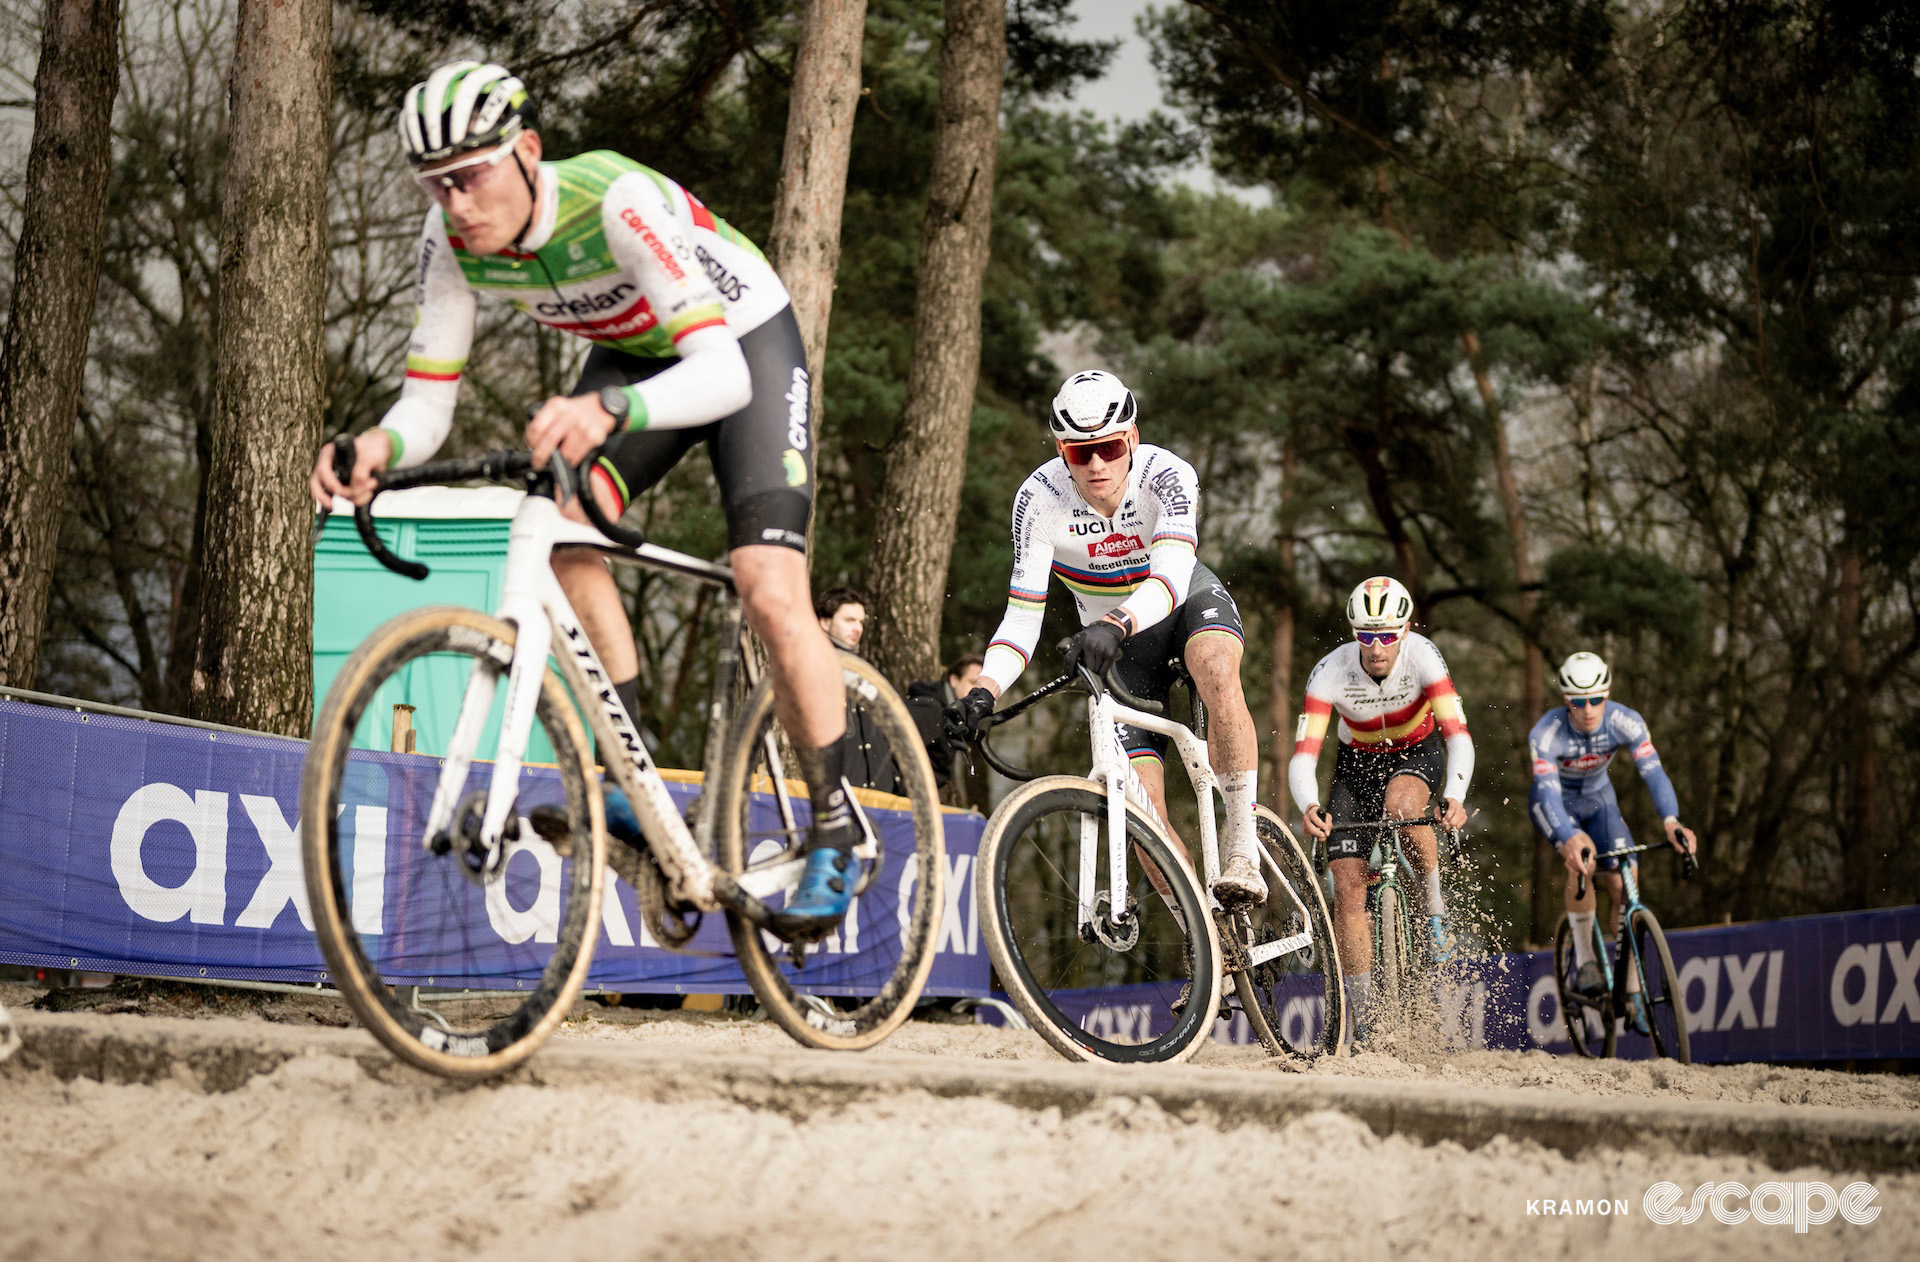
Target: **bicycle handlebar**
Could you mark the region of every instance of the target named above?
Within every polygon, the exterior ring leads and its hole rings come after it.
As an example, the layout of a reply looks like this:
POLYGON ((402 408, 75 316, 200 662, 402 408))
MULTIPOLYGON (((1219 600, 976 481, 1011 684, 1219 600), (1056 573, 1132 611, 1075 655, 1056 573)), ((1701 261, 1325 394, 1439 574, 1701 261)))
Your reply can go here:
POLYGON ((1166 705, 1134 696, 1116 677, 1112 669, 1103 680, 1082 664, 1073 672, 1063 674, 1037 688, 1018 701, 985 717, 973 741, 990 767, 1007 779, 1024 782, 1038 778, 1039 773, 1012 763, 993 749, 988 734, 991 728, 1008 722, 1041 701, 1063 692, 1081 692, 1096 694, 1101 691, 1108 691, 1124 706, 1158 716, 1166 715, 1166 705))
MULTIPOLYGON (((1609 855, 1627 855, 1673 848, 1670 842, 1646 843, 1614 851, 1609 851, 1609 855)), ((1683 850, 1678 852, 1682 861, 1682 881, 1690 881, 1699 868, 1698 861, 1693 853, 1683 850)), ((1586 873, 1582 871, 1577 875, 1576 890, 1576 901, 1584 900, 1586 895, 1587 881, 1586 873)))
MULTIPOLYGON (((577 495, 591 523, 607 538, 620 546, 637 549, 648 542, 645 535, 609 520, 590 491, 588 471, 604 450, 603 444, 576 467, 551 458, 545 470, 535 470, 530 451, 494 451, 475 458, 424 463, 404 469, 382 470, 375 475, 376 490, 365 504, 354 505, 355 527, 364 546, 384 567, 412 580, 424 580, 431 572, 427 565, 397 556, 379 539, 370 508, 381 493, 427 485, 438 485, 476 480, 495 482, 525 481, 529 494, 548 493, 561 503, 577 495)), ((335 477, 344 485, 351 483, 355 458, 354 438, 343 432, 331 441, 335 477)), ((317 516, 314 534, 316 544, 331 510, 323 507, 317 516)))

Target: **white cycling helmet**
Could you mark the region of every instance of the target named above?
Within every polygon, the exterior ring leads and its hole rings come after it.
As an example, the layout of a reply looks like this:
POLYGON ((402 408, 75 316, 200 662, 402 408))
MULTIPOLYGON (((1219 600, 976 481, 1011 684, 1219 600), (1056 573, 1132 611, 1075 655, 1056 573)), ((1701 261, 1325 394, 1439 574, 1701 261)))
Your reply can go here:
POLYGON ((1080 442, 1108 437, 1134 428, 1137 418, 1136 402, 1131 392, 1112 372, 1090 370, 1074 374, 1064 383, 1053 401, 1049 416, 1049 427, 1054 437, 1061 442, 1080 442))
POLYGON ((1610 691, 1611 675, 1609 665, 1596 654, 1583 651, 1572 654, 1560 666, 1557 679, 1559 689, 1564 696, 1584 696, 1605 694, 1610 691))
POLYGON ((399 130, 408 161, 416 167, 514 140, 522 130, 536 126, 534 107, 521 80, 502 66, 470 61, 455 61, 436 68, 424 82, 414 85, 405 95, 399 116, 399 130))
POLYGON ((1407 626, 1411 619, 1413 604, 1410 594, 1400 582, 1388 576, 1375 576, 1364 581, 1354 589, 1347 603, 1347 617, 1354 630, 1389 630, 1407 626))

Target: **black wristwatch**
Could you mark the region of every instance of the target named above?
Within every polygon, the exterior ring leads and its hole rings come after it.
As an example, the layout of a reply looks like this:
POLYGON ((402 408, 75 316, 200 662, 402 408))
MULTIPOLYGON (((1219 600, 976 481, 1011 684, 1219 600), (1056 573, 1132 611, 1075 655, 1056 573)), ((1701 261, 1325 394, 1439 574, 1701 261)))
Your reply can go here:
POLYGON ((616 431, 623 431, 628 424, 630 412, 630 401, 624 387, 611 385, 600 389, 599 398, 602 408, 616 420, 616 431))

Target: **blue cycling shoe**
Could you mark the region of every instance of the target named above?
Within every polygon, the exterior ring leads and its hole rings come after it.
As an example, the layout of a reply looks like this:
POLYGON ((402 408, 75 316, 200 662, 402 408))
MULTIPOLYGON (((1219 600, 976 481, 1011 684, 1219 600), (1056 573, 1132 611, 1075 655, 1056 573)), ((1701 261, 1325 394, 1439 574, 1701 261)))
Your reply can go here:
POLYGON ((854 879, 851 854, 846 850, 821 846, 808 852, 800 880, 782 910, 774 913, 774 930, 789 941, 821 937, 833 930, 845 916, 854 898, 854 879))
POLYGON ((1628 993, 1626 998, 1628 1023, 1631 1029, 1642 1036, 1651 1037, 1651 1031, 1646 1004, 1642 993, 1638 991, 1628 993))
POLYGON ((1433 961, 1437 963, 1446 963, 1452 959, 1454 951, 1454 939, 1450 932, 1446 915, 1433 915, 1429 917, 1431 938, 1431 952, 1433 961))
POLYGON ((604 784, 602 790, 607 832, 609 836, 635 846, 644 844, 639 822, 624 792, 611 784, 604 784))

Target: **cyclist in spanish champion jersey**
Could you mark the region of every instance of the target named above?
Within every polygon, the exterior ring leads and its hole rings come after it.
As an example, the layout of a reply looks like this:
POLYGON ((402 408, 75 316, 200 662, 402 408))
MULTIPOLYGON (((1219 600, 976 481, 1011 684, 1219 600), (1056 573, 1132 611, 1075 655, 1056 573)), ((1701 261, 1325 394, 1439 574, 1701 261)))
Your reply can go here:
MULTIPOLYGON (((1040 634, 1050 574, 1072 592, 1083 629, 1068 644, 1067 667, 1084 664, 1098 676, 1115 666, 1121 683, 1142 699, 1165 701, 1175 680, 1170 660, 1180 656, 1210 717, 1208 758, 1220 781, 1226 814, 1222 869, 1213 890, 1223 903, 1261 902, 1267 897, 1254 842, 1256 734, 1239 682, 1244 637, 1237 608, 1218 578, 1196 559, 1199 496, 1193 467, 1163 448, 1139 442, 1135 397, 1113 373, 1088 370, 1068 379, 1053 402, 1048 421, 1059 455, 1029 476, 1016 493, 1012 517, 1015 558, 1006 613, 986 653, 978 686, 946 710, 946 724, 956 744, 964 745, 1005 689, 1023 674, 1040 634)), ((1127 728, 1123 738, 1131 760, 1162 821, 1167 820, 1163 762, 1167 738, 1127 728)))
MULTIPOLYGON (((1615 922, 1623 909, 1621 863, 1634 864, 1636 857, 1616 853, 1634 845, 1608 773, 1615 754, 1626 748, 1651 795, 1673 849, 1693 854, 1696 835, 1679 822, 1677 796, 1640 714, 1610 699, 1611 673, 1606 662, 1591 652, 1577 652, 1565 660, 1557 677, 1566 704, 1547 712, 1532 728, 1529 741, 1532 764, 1529 813, 1536 829, 1559 850, 1567 871, 1565 899, 1576 957, 1575 989, 1597 998, 1605 991, 1605 979, 1592 951, 1597 885, 1605 883, 1615 922), (1583 897, 1577 897, 1582 873, 1591 879, 1583 897)), ((1628 1017, 1642 1034, 1648 1032, 1637 972, 1628 969, 1628 1017)))
MULTIPOLYGON (((1290 790, 1303 812, 1303 826, 1313 837, 1326 839, 1336 898, 1335 921, 1349 998, 1357 1031, 1364 1032, 1370 997, 1372 947, 1365 906, 1368 855, 1376 835, 1341 829, 1340 825, 1421 816, 1436 791, 1444 800, 1438 817, 1451 829, 1465 825, 1464 797, 1473 771, 1474 751, 1461 703, 1438 648, 1426 637, 1410 630, 1413 602, 1402 583, 1379 575, 1360 584, 1350 596, 1346 613, 1356 639, 1325 656, 1310 674, 1289 771, 1290 790), (1335 768, 1324 808, 1315 773, 1326 729, 1336 713, 1339 720, 1335 768)), ((1437 845, 1430 826, 1404 830, 1424 882, 1435 960, 1450 959, 1453 947, 1439 881, 1437 845)))
MULTIPOLYGON (((537 465, 556 454, 575 464, 606 444, 587 481, 610 517, 663 477, 692 445, 706 442, 728 521, 729 557, 748 622, 769 652, 780 720, 794 737, 813 808, 805 875, 785 909, 783 931, 798 937, 821 932, 841 919, 853 895, 846 874, 856 836, 839 765, 845 706, 834 651, 812 612, 805 548, 814 466, 808 431, 810 385, 801 338, 783 285, 758 249, 675 181, 610 151, 544 163, 535 112, 520 80, 498 66, 463 60, 440 67, 406 94, 400 114, 402 147, 432 201, 421 233, 415 318, 401 394, 378 427, 359 435, 353 478, 341 485, 324 450, 311 475, 311 493, 324 507, 336 493, 363 504, 374 491, 374 471, 425 462, 449 433, 481 293, 593 344, 572 395, 547 399, 528 424, 527 438, 537 465)), ((556 550, 555 572, 630 713, 638 719, 638 662, 623 606, 607 561, 588 550, 556 550)), ((609 786, 608 827, 631 842, 639 839, 630 805, 609 786)))

